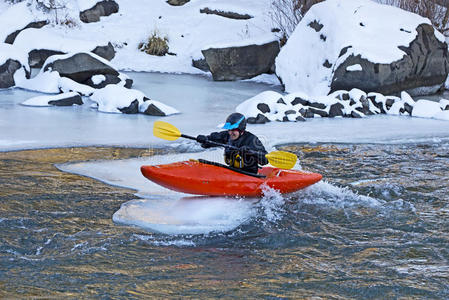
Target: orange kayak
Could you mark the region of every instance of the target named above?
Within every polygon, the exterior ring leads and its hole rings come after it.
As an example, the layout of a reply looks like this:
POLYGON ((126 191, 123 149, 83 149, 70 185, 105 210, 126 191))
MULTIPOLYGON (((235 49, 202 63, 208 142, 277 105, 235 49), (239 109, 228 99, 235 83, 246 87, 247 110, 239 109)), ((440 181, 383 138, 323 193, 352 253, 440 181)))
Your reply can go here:
POLYGON ((256 176, 247 175, 223 165, 205 163, 197 161, 183 161, 169 164, 152 166, 148 165, 141 166, 141 173, 148 179, 160 185, 172 190, 184 193, 200 195, 231 196, 241 196, 254 197, 261 196, 264 185, 283 193, 290 193, 311 185, 321 180, 322 174, 306 172, 295 170, 288 170, 271 167, 263 167, 256 176))

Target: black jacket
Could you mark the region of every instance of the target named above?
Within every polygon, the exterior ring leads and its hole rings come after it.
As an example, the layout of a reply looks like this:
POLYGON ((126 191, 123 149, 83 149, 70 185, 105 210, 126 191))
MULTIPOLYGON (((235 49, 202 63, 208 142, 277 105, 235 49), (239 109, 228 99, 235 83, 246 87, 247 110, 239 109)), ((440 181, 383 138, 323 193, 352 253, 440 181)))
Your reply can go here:
MULTIPOLYGON (((269 162, 265 156, 267 152, 259 139, 255 135, 250 132, 246 131, 236 140, 231 140, 227 131, 222 131, 220 132, 214 132, 207 136, 207 139, 219 143, 226 144, 240 148, 244 147, 248 149, 262 153, 262 155, 253 154, 246 151, 242 151, 227 149, 225 149, 225 160, 228 165, 241 168, 245 171, 254 173, 258 173, 258 165, 264 165, 269 162), (239 163, 243 157, 243 166, 239 163)), ((215 146, 207 143, 200 144, 202 147, 207 148, 215 146)))

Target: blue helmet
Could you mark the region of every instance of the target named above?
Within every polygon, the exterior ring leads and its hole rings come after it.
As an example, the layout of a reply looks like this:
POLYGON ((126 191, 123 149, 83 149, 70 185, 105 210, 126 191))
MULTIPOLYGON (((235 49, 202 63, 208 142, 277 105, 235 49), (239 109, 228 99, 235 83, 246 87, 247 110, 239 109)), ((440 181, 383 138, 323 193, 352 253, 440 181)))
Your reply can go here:
POLYGON ((222 128, 227 130, 238 129, 242 132, 246 129, 246 123, 247 123, 246 119, 244 115, 239 113, 233 113, 227 117, 225 125, 222 128))

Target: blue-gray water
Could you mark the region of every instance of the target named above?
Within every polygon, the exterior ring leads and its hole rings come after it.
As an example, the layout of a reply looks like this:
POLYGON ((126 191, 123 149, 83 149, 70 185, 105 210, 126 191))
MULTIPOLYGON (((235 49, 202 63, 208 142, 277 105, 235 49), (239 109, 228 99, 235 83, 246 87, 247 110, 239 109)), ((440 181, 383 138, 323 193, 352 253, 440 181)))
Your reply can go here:
POLYGON ((305 169, 323 173, 325 182, 320 188, 308 189, 282 197, 266 197, 254 206, 259 210, 255 217, 230 232, 201 235, 169 235, 147 232, 141 229, 113 224, 111 217, 121 204, 135 198, 132 191, 112 187, 91 179, 59 171, 54 164, 72 161, 127 158, 154 154, 144 150, 116 148, 67 148, 0 153, 0 298, 102 298, 111 299, 134 298, 204 298, 213 297, 236 298, 287 299, 314 297, 329 299, 390 299, 407 298, 444 299, 449 297, 449 208, 449 144, 444 141, 430 144, 386 145, 378 144, 333 144, 293 145, 285 148, 298 154, 305 169))

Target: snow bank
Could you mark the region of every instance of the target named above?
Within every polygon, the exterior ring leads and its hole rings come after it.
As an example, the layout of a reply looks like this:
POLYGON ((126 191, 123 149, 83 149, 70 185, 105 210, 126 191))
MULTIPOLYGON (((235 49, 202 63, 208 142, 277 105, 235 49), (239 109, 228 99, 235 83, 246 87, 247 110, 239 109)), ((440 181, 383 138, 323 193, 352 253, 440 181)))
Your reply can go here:
MULTIPOLYGON (((417 36, 416 27, 421 24, 430 24, 430 20, 392 6, 383 5, 367 0, 328 0, 313 6, 300 22, 279 54, 276 60, 276 73, 281 77, 287 92, 303 91, 312 96, 329 94, 330 82, 333 77, 333 72, 349 55, 360 56, 374 63, 388 64, 401 59, 406 53, 399 49, 400 46, 408 46, 417 36), (327 61, 332 67, 322 65, 327 61), (346 53, 341 52, 345 47, 346 53)), ((444 42, 444 38, 440 33, 436 32, 438 38, 444 42)), ((350 71, 359 71, 360 67, 354 66, 350 71)))

